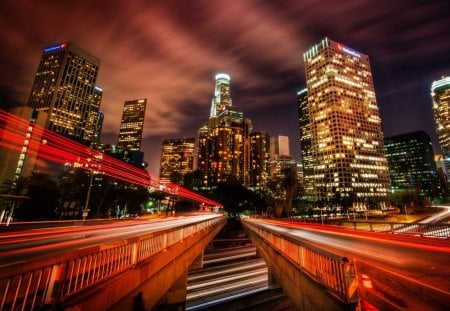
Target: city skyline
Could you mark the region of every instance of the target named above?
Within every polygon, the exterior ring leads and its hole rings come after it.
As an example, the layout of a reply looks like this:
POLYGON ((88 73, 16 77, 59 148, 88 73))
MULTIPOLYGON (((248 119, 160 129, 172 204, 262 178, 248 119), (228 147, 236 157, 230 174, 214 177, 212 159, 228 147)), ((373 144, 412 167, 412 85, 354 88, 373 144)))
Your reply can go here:
POLYGON ((101 109, 105 114, 102 142, 115 143, 118 135, 123 102, 135 98, 148 98, 147 110, 142 147, 151 173, 158 173, 162 139, 192 137, 210 113, 211 82, 216 73, 225 72, 231 76, 233 101, 253 123, 254 131, 267 131, 271 136, 284 135, 289 136, 293 156, 298 160, 300 152, 296 93, 305 87, 305 76, 302 55, 311 45, 325 36, 368 54, 371 62, 375 87, 385 137, 423 129, 432 137, 435 150, 438 150, 432 115, 430 89, 431 83, 450 73, 448 47, 450 22, 446 15, 450 6, 445 0, 411 5, 409 1, 386 2, 364 1, 336 4, 331 1, 302 1, 301 5, 293 1, 285 1, 282 7, 266 1, 259 1, 215 3, 207 1, 197 1, 194 5, 169 1, 120 3, 82 1, 74 4, 64 1, 45 1, 34 3, 7 0, 0 3, 0 12, 10 12, 0 19, 0 32, 2 72, 0 76, 0 104, 2 109, 26 103, 30 94, 33 79, 44 47, 70 41, 101 59, 97 85, 104 90, 101 109))

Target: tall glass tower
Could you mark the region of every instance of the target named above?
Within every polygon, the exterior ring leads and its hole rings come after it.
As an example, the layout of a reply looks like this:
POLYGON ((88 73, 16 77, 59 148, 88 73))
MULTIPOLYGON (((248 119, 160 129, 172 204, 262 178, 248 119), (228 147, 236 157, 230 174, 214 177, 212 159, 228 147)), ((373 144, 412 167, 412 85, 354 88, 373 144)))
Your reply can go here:
POLYGON ((383 135, 379 110, 375 95, 373 80, 368 56, 344 45, 325 38, 303 54, 306 72, 307 92, 307 108, 309 115, 309 120, 311 139, 311 152, 313 169, 314 191, 318 199, 329 201, 350 196, 358 202, 364 203, 370 198, 381 199, 387 196, 390 185, 388 169, 383 143, 383 135))
POLYGON ((46 123, 46 128, 71 138, 86 142, 92 142, 93 138, 92 131, 86 131, 89 126, 89 121, 93 115, 98 115, 100 104, 95 89, 100 62, 98 58, 71 43, 63 43, 44 48, 29 98, 28 106, 38 111, 46 112, 48 116, 46 123))
POLYGON ((252 125, 249 119, 244 118, 243 113, 232 106, 232 102, 230 94, 230 77, 226 74, 222 73, 216 75, 215 80, 214 96, 212 100, 210 117, 203 127, 199 128, 197 140, 197 168, 203 172, 203 187, 210 187, 230 179, 236 179, 244 185, 249 185, 250 151, 250 133, 252 129, 252 125))
POLYGON ((212 99, 210 117, 215 117, 219 115, 223 110, 231 108, 232 102, 230 92, 230 77, 228 74, 220 73, 215 76, 215 85, 214 96, 212 99))
POLYGON ((435 123, 436 131, 439 141, 441 147, 447 159, 450 155, 450 77, 444 77, 441 79, 433 82, 431 88, 431 95, 433 103, 433 111, 435 123))
POLYGON ((144 123, 147 98, 134 100, 125 101, 123 111, 120 128, 117 145, 118 148, 133 151, 139 151, 140 149, 144 123))

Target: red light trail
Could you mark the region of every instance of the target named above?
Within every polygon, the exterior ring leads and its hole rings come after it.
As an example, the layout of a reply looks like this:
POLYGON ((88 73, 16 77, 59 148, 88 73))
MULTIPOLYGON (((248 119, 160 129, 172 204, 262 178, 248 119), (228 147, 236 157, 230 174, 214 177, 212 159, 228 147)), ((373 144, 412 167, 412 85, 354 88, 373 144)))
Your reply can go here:
POLYGON ((173 196, 200 202, 212 207, 222 205, 176 184, 171 183, 161 186, 159 179, 145 170, 141 169, 98 151, 55 133, 24 119, 1 110, 0 111, 0 146, 19 153, 24 153, 27 157, 32 156, 43 160, 62 165, 68 163, 73 167, 83 169, 95 173, 104 175, 133 184, 156 189, 173 196))

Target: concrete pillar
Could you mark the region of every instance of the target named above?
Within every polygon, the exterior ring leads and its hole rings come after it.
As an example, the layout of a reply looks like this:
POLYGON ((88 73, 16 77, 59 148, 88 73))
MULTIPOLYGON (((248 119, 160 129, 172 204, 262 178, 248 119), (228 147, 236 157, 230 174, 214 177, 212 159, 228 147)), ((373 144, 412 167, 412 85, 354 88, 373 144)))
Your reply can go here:
POLYGON ((203 250, 200 255, 196 257, 189 267, 189 270, 201 269, 203 268, 203 264, 204 250, 203 250))
POLYGON ((271 289, 278 288, 280 286, 278 282, 275 277, 270 268, 268 268, 268 288, 271 289))
POLYGON ((186 299, 187 285, 187 279, 188 271, 186 270, 175 282, 172 286, 167 292, 165 296, 166 308, 167 311, 178 311, 185 310, 186 299))

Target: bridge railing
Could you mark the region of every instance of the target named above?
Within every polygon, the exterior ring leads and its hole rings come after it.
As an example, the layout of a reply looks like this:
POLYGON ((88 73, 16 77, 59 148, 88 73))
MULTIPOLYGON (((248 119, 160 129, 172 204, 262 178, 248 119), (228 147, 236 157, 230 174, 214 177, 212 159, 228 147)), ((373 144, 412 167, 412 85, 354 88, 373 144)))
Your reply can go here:
MULTIPOLYGON (((405 234, 422 236, 444 238, 450 238, 450 224, 437 224, 415 223, 393 222, 355 221, 343 220, 339 221, 327 222, 327 224, 331 224, 351 228, 356 230, 386 232, 400 234, 405 234)), ((297 218, 289 218, 290 221, 305 222, 305 220, 297 218)), ((314 221, 319 223, 321 219, 314 221)))
POLYGON ((278 251, 306 274, 325 287, 348 304, 357 302, 357 283, 354 263, 347 259, 304 243, 292 239, 267 230, 263 227, 251 221, 244 221, 241 222, 246 227, 254 232, 265 241, 278 251))
POLYGON ((205 233, 226 221, 224 216, 217 217, 178 227, 141 235, 136 237, 74 251, 54 257, 29 263, 13 265, 0 271, 0 310, 31 310, 44 308, 49 309, 53 308, 57 302, 61 302, 83 290, 99 284, 128 269, 132 268, 138 263, 146 260, 159 252, 191 235, 205 233))

